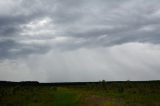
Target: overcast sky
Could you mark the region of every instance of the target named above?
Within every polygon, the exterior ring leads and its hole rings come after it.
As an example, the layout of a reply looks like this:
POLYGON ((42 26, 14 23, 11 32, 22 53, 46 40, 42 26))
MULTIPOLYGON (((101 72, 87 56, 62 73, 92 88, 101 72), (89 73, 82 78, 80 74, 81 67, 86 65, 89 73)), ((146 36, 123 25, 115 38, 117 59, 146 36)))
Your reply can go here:
POLYGON ((109 81, 122 80, 160 80, 160 0, 0 0, 0 80, 22 81, 29 80, 34 80, 42 82, 53 82, 76 81, 94 81, 105 80, 109 81))

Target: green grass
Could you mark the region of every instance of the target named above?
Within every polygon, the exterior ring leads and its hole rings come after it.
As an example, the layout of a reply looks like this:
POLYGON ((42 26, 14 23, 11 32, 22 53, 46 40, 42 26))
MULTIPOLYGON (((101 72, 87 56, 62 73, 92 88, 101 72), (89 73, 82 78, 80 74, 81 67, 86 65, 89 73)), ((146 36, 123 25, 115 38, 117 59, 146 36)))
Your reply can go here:
POLYGON ((158 84, 150 83, 148 84, 144 83, 140 84, 130 83, 115 84, 113 83, 109 84, 105 83, 101 84, 102 83, 98 84, 73 86, 70 86, 66 85, 62 87, 48 86, 29 86, 25 85, 21 86, 22 85, 12 86, 0 86, 0 106, 160 106, 160 85, 158 84))
POLYGON ((0 106, 77 106, 78 103, 80 98, 79 95, 67 89, 63 88, 59 87, 61 88, 56 89, 53 87, 28 87, 30 86, 23 87, 25 86, 21 87, 20 86, 18 87, 8 87, 0 88, 1 91, 0 106))
POLYGON ((78 96, 79 95, 67 89, 61 88, 60 88, 57 90, 58 91, 54 93, 54 99, 53 97, 54 102, 54 106, 75 106, 79 104, 80 97, 78 96))

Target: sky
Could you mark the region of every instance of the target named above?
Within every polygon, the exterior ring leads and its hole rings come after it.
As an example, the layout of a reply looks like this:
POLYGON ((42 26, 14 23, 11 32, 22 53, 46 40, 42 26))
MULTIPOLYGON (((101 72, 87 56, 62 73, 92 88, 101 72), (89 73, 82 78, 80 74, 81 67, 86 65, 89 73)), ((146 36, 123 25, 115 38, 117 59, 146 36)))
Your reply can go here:
POLYGON ((29 81, 52 82, 62 82, 97 81, 104 80, 108 81, 145 80, 160 80, 160 5, 160 0, 0 0, 0 80, 15 81, 29 81))

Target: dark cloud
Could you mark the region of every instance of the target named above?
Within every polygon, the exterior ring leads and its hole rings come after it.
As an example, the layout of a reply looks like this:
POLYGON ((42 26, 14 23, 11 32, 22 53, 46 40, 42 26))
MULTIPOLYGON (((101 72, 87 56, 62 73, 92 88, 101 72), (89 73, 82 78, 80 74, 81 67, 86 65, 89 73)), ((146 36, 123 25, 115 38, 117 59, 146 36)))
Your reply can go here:
POLYGON ((14 41, 10 40, 5 40, 7 41, 0 41, 0 59, 5 58, 3 59, 10 57, 12 54, 9 53, 9 49, 13 48, 11 47, 16 47, 16 43, 14 41))
POLYGON ((25 72, 29 77, 24 77, 31 79, 38 75, 37 79, 41 81, 49 81, 53 80, 58 81, 73 80, 77 81, 88 80, 97 80, 106 76, 108 76, 110 80, 128 80, 128 77, 134 80, 152 79, 156 78, 157 80, 159 73, 159 59, 158 61, 160 46, 160 1, 158 0, 84 0, 15 0, 17 1, 10 0, 0 1, 0 74, 2 79, 13 77, 15 80, 19 72, 21 75, 25 72), (24 69, 23 73, 19 71, 11 72, 12 68, 16 70, 24 69), (96 74, 98 69, 102 73, 96 74), (137 75, 134 79, 132 76, 133 74, 137 75), (55 78, 51 78, 53 74, 55 78), (80 78, 84 75, 84 79, 80 78), (156 60, 156 63, 151 62, 156 60), (82 73, 81 68, 84 70, 82 73), (89 75, 93 72, 92 76, 89 75), (7 70, 6 72, 1 70, 7 70), (63 76, 63 78, 58 76, 63 76))
MULTIPOLYGON (((29 40, 42 40, 46 39, 47 43, 48 39, 53 39, 56 37, 65 37, 68 39, 72 38, 72 42, 69 40, 64 42, 53 44, 52 47, 46 43, 41 47, 42 52, 48 45, 48 48, 55 49, 59 48, 67 50, 73 48, 75 49, 88 47, 107 46, 117 45, 130 42, 140 42, 144 43, 146 42, 155 44, 159 43, 159 33, 160 22, 159 24, 160 14, 159 1, 155 0, 151 1, 138 0, 132 1, 125 1, 127 0, 119 1, 115 0, 111 1, 102 0, 98 1, 94 0, 92 1, 82 0, 78 1, 70 0, 51 0, 41 1, 33 0, 29 1, 24 0, 15 2, 8 1, 8 4, 12 4, 11 8, 4 9, 7 14, 1 13, 0 16, 0 38, 11 40, 14 40, 18 49, 25 51, 17 42, 29 40), (47 22, 46 18, 51 20, 47 22), (48 38, 44 38, 47 36, 48 38)), ((37 51, 37 53, 40 52, 39 43, 34 42, 34 45, 30 44, 30 48, 33 53, 37 51), (32 46, 38 47, 38 49, 32 50, 32 46)), ((8 46, 4 51, 7 51, 10 47, 8 46)), ((26 54, 29 52, 20 52, 26 54)), ((5 42, 1 47, 5 45, 5 42)))

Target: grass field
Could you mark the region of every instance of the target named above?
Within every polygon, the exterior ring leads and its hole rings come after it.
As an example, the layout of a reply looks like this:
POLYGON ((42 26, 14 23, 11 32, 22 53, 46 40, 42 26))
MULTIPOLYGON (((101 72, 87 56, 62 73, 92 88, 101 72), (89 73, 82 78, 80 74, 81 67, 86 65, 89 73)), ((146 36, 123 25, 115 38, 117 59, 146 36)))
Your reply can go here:
POLYGON ((79 84, 73 85, 44 85, 30 85, 26 84, 20 85, 21 84, 9 85, 11 84, 0 85, 0 106, 160 106, 160 82, 158 81, 146 82, 140 82, 142 83, 136 82, 127 81, 125 82, 109 82, 101 81, 103 82, 95 83, 90 83, 82 85, 77 85, 79 84))

